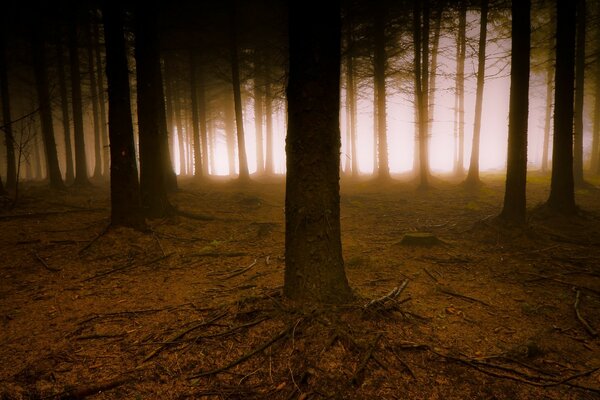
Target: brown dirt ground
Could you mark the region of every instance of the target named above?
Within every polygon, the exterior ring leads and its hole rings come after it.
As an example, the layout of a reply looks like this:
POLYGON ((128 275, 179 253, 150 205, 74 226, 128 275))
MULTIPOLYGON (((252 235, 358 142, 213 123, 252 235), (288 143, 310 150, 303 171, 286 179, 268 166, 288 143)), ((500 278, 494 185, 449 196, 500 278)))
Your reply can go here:
MULTIPOLYGON (((108 221, 108 192, 105 186, 54 193, 38 185, 27 185, 17 207, 0 213, 0 399, 207 399, 585 399, 600 398, 600 344, 577 318, 574 303, 579 292, 578 310, 591 329, 600 330, 600 189, 578 190, 577 202, 585 212, 575 218, 553 217, 539 210, 534 213, 526 230, 500 228, 493 218, 500 210, 503 190, 501 177, 486 177, 486 186, 473 193, 455 184, 439 182, 428 192, 417 192, 413 184, 397 182, 380 187, 371 182, 342 184, 342 216, 344 255, 349 279, 358 301, 343 307, 297 308, 281 296, 284 263, 283 182, 253 183, 241 188, 230 182, 193 183, 184 181, 172 200, 182 211, 216 218, 206 221, 181 217, 152 221, 150 233, 117 228, 104 231, 108 221), (443 242, 429 247, 399 245, 402 236, 410 231, 431 232, 443 242), (366 302, 383 296, 406 280, 408 284, 396 301, 365 309, 366 302), (213 371, 237 360, 242 362, 220 372, 213 371)), ((529 187, 529 205, 533 208, 547 197, 548 178, 532 177, 529 187)))

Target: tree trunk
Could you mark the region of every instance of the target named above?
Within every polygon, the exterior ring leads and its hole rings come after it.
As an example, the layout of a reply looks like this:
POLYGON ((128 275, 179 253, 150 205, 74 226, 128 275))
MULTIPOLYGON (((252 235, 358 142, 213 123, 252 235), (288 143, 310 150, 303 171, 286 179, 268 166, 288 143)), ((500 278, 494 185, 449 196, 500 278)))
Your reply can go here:
MULTIPOLYGON (((543 142, 541 172, 546 173, 548 169, 548 160, 549 150, 550 134, 552 119, 552 112, 553 104, 552 102, 553 90, 554 64, 551 56, 547 64, 546 78, 546 103, 545 118, 543 142)), ((550 53, 554 52, 552 48, 550 48, 550 53)))
MULTIPOLYGON (((595 60, 596 74, 594 78, 595 82, 595 96, 593 129, 593 133, 591 166, 591 172, 596 175, 600 174, 600 56, 595 60)), ((599 34, 600 30, 598 30, 599 34)))
MULTIPOLYGON (((350 167, 353 178, 357 178, 359 174, 358 167, 357 142, 357 130, 356 89, 354 65, 354 57, 349 50, 346 59, 346 106, 348 114, 347 117, 347 128, 349 132, 348 139, 348 147, 350 151, 351 164, 350 167)), ((353 42, 352 37, 351 27, 348 28, 348 47, 350 48, 353 42)))
POLYGON ((68 24, 68 46, 70 63, 71 90, 73 113, 75 152, 75 176, 74 185, 81 186, 85 186, 89 185, 87 170, 87 164, 85 147, 82 102, 79 54, 77 36, 77 10, 71 10, 72 15, 68 24))
POLYGON ((167 194, 166 171, 163 158, 164 154, 168 154, 168 149, 163 149, 166 132, 165 105, 163 92, 156 10, 156 1, 144 2, 136 2, 135 15, 135 49, 137 84, 137 108, 139 132, 140 190, 141 202, 144 214, 151 218, 160 218, 173 213, 173 208, 169 202, 167 194))
POLYGON ((69 184, 73 182, 74 178, 74 171, 71 138, 71 129, 68 97, 67 90, 67 86, 65 74, 65 65, 62 44, 62 38, 57 34, 56 43, 57 73, 58 76, 59 92, 61 100, 62 123, 63 127, 65 151, 66 165, 66 170, 65 181, 69 184))
POLYGON ((107 2, 103 12, 103 17, 106 52, 106 71, 108 91, 109 111, 109 130, 111 165, 110 171, 111 199, 111 224, 136 228, 142 228, 145 224, 141 208, 139 185, 134 144, 129 82, 125 43, 120 6, 115 2, 107 2))
POLYGON ((509 115, 507 170, 506 186, 503 209, 500 215, 502 219, 508 222, 521 225, 526 223, 526 186, 527 164, 527 143, 529 95, 530 53, 530 0, 512 0, 512 24, 511 81, 509 115))
POLYGON ((273 127, 273 117, 271 85, 271 80, 269 63, 265 63, 265 115, 266 155, 265 170, 268 175, 274 175, 274 168, 273 127))
POLYGON ((232 79, 235 113, 237 140, 238 145, 239 179, 243 181, 249 180, 249 173, 245 143, 245 137, 243 119, 240 76, 238 52, 237 23, 236 17, 237 11, 236 9, 237 5, 235 0, 232 0, 230 20, 230 56, 232 79))
POLYGON ((50 186, 56 189, 60 189, 64 188, 57 155, 53 126, 51 102, 49 90, 48 76, 47 67, 43 37, 44 33, 42 30, 41 21, 39 20, 34 22, 32 44, 32 52, 36 90, 38 99, 40 114, 42 136, 47 165, 47 170, 50 186))
POLYGON ((227 147, 228 157, 228 162, 229 176, 236 176, 235 150, 236 143, 235 132, 235 115, 233 100, 228 92, 224 97, 224 105, 225 131, 227 147))
POLYGON ((10 101, 6 55, 6 51, 5 32, 4 28, 0 28, 0 96, 2 103, 2 114, 5 137, 7 171, 6 188, 13 189, 17 185, 17 179, 15 153, 14 147, 15 143, 12 126, 12 121, 10 101))
POLYGON ((340 1, 323 2, 314 0, 290 3, 289 16, 290 67, 287 90, 288 112, 288 129, 286 141, 287 168, 285 212, 286 216, 286 226, 284 294, 291 299, 304 302, 343 303, 351 299, 352 295, 344 270, 340 230, 339 170, 340 158, 339 102, 340 98, 340 1))
POLYGON ((88 64, 92 110, 93 125, 94 131, 94 155, 95 157, 93 177, 95 179, 100 179, 102 175, 101 134, 99 108, 98 99, 97 76, 95 69, 94 51, 94 47, 97 47, 97 42, 94 42, 93 27, 93 22, 88 19, 88 29, 87 34, 88 44, 87 48, 88 64))
POLYGON ((177 131, 179 158, 180 175, 187 175, 186 161, 185 140, 184 128, 183 124, 182 115, 182 99, 178 89, 180 89, 177 81, 170 80, 173 88, 172 93, 173 91, 174 118, 177 131))
POLYGON ((586 5, 585 0, 577 0, 577 5, 576 52, 575 59, 576 65, 575 80, 574 131, 573 177, 575 186, 581 187, 584 183, 583 168, 583 130, 584 93, 585 87, 584 82, 585 68, 586 16, 586 5))
POLYGON ((257 174, 263 174, 265 169, 263 146, 263 91, 262 87, 264 84, 264 80, 262 74, 262 59, 260 49, 255 49, 254 54, 254 110, 256 145, 257 169, 257 174))
POLYGON ((486 45, 488 13, 488 0, 482 0, 481 9, 480 32, 478 52, 478 63, 477 80, 476 99, 474 123, 470 164, 468 175, 465 182, 469 186, 476 186, 480 184, 479 171, 479 157, 480 139, 482 112, 484 84, 485 80, 486 45))
POLYGON ((198 81, 197 76, 198 70, 197 59, 192 49, 190 52, 190 84, 192 116, 192 121, 194 160, 194 178, 203 178, 202 158, 200 138, 200 125, 199 116, 198 93, 198 81))
POLYGON ((548 208, 556 212, 567 214, 575 214, 577 210, 574 193, 573 162, 573 139, 574 99, 576 16, 576 2, 564 1, 557 1, 556 69, 555 78, 555 100, 553 150, 551 188, 547 204, 548 208))
POLYGON ((99 23, 93 23, 93 31, 95 47, 95 57, 97 76, 97 80, 98 100, 100 112, 100 120, 102 151, 102 176, 107 177, 109 174, 109 151, 108 128, 106 116, 104 77, 103 71, 104 71, 101 55, 101 50, 99 28, 99 23))
POLYGON ((378 167, 375 173, 381 179, 386 180, 390 178, 388 158, 386 111, 386 67, 387 59, 385 47, 385 10, 379 2, 375 2, 374 39, 374 71, 375 89, 374 96, 376 97, 377 111, 377 141, 378 167))
POLYGON ((415 61, 414 65, 415 73, 415 88, 417 100, 416 108, 417 108, 419 135, 418 141, 419 149, 419 188, 424 189, 428 187, 429 170, 428 155, 428 133, 429 119, 428 115, 429 103, 428 96, 429 90, 428 86, 429 72, 429 6, 427 0, 421 4, 420 0, 414 0, 414 6, 413 11, 414 17, 413 26, 415 61), (422 26, 421 23, 421 11, 422 13, 422 26))
POLYGON ((459 11, 459 20, 457 42, 457 65, 456 82, 457 112, 458 121, 457 122, 458 135, 457 146, 457 158, 455 168, 455 174, 462 177, 464 174, 464 159, 465 137, 465 91, 464 89, 465 75, 466 41, 466 18, 467 8, 464 0, 460 0, 459 11))
POLYGON ((434 26, 431 55, 431 66, 429 76, 428 118, 428 137, 431 137, 432 131, 432 122, 434 121, 435 99, 435 95, 437 83, 437 70, 438 66, 439 44, 441 32, 441 24, 443 13, 442 7, 435 10, 434 26))

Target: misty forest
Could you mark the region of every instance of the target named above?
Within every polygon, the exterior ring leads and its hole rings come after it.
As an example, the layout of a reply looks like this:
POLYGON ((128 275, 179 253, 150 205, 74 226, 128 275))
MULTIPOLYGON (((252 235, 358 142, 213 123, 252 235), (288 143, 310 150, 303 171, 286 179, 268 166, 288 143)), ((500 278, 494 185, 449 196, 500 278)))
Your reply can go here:
POLYGON ((125 0, 31 2, 10 0, 0 3, 0 399, 598 399, 600 388, 600 2, 591 0, 125 0))

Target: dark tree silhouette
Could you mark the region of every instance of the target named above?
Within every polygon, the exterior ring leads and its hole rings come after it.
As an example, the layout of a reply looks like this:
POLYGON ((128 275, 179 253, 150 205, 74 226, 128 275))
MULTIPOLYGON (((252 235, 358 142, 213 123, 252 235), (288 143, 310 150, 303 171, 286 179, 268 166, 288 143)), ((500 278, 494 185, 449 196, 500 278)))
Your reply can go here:
POLYGON ((94 42, 93 23, 88 17, 86 34, 88 42, 87 45, 88 69, 92 110, 93 127, 94 137, 94 162, 93 177, 96 179, 100 179, 102 175, 101 133, 98 96, 97 75, 95 69, 96 65, 95 60, 95 53, 94 48, 98 44, 94 42))
POLYGON ((341 26, 339 1, 326 1, 309 0, 301 2, 291 2, 289 6, 289 77, 287 89, 288 113, 288 129, 286 143, 287 171, 285 211, 286 216, 285 257, 286 262, 284 286, 285 295, 295 300, 338 303, 349 300, 352 296, 344 270, 340 231, 340 208, 339 185, 340 145, 339 115, 340 85, 340 48, 341 26))
POLYGON ((574 116, 574 131, 573 176, 575 186, 582 186, 584 183, 583 168, 583 134, 584 128, 583 115, 584 111, 585 71, 586 55, 585 51, 586 37, 586 4, 585 0, 577 0, 576 15, 577 24, 576 33, 575 75, 575 93, 574 116))
POLYGON ((127 61, 121 11, 117 2, 107 1, 103 9, 103 16, 106 53, 106 72, 108 91, 109 113, 109 133, 111 162, 110 175, 111 197, 111 224, 138 228, 142 228, 145 224, 141 208, 140 191, 133 138, 133 130, 127 61))
POLYGON ((93 23, 93 34, 95 46, 95 57, 97 77, 97 88, 99 108, 99 115, 102 143, 102 157, 103 161, 102 166, 102 176, 109 176, 109 148, 108 129, 106 115, 104 77, 104 70, 102 61, 99 28, 100 23, 93 23))
POLYGON ((67 88, 65 72, 65 65, 61 35, 57 33, 56 45, 57 74, 61 104, 62 121, 66 163, 65 180, 67 184, 71 184, 74 179, 74 171, 71 138, 71 131, 69 105, 67 92, 67 88))
POLYGON ((68 24, 68 45, 70 65, 71 89, 74 131, 75 153, 75 177, 74 184, 78 186, 84 186, 89 185, 85 147, 83 116, 83 111, 81 87, 81 76, 79 56, 78 31, 78 26, 77 3, 71 4, 70 17, 68 24))
POLYGON ((415 106, 417 119, 418 133, 419 188, 424 189, 428 188, 429 170, 428 148, 429 120, 428 112, 429 110, 429 90, 428 86, 429 72, 429 6, 428 1, 413 0, 413 35, 414 57, 414 67, 416 102, 415 106))
POLYGON ((512 35, 511 76, 508 145, 507 173, 506 186, 503 209, 500 215, 507 222, 523 225, 526 221, 526 186, 527 164, 527 136, 528 124, 530 57, 530 38, 531 34, 530 21, 530 0, 512 0, 512 35))
POLYGON ((202 164, 203 164, 200 139, 200 129, 198 95, 198 66, 196 53, 195 55, 193 51, 190 51, 190 83, 191 105, 193 140, 194 160, 194 177, 199 178, 203 178, 203 169, 202 164))
POLYGON ((7 64, 6 55, 5 28, 1 26, 0 31, 0 98, 2 102, 2 107, 3 129, 5 138, 7 170, 6 188, 14 188, 17 182, 16 161, 15 157, 14 138, 12 126, 11 107, 11 101, 9 91, 7 64))
POLYGON ((488 8, 488 0, 482 0, 481 5, 480 30, 479 36, 478 55, 477 84, 474 123, 470 163, 468 174, 466 180, 467 186, 476 186, 480 184, 479 171, 479 161, 480 139, 483 100, 483 96, 485 77, 486 48, 487 34, 488 8))
POLYGON ((56 189, 60 189, 64 188, 57 155, 52 118, 52 113, 45 47, 43 25, 41 16, 33 21, 34 25, 32 28, 32 59, 33 63, 36 89, 40 112, 41 129, 46 159, 47 170, 50 186, 56 189))
MULTIPOLYGON (((600 55, 595 62, 595 72, 594 80, 595 86, 594 115, 593 130, 592 153, 590 170, 594 174, 600 174, 600 55)), ((597 31, 600 36, 600 28, 597 31)))
POLYGON ((167 187, 163 157, 168 156, 168 149, 163 148, 164 143, 163 139, 166 135, 166 124, 165 107, 162 82, 156 14, 156 1, 148 1, 143 3, 137 1, 135 9, 135 50, 137 81, 137 106, 139 133, 140 172, 140 188, 141 202, 146 216, 155 218, 167 216, 173 210, 167 196, 167 187))
POLYGON ((374 107, 374 113, 376 121, 376 144, 377 153, 375 173, 378 177, 384 180, 389 179, 390 175, 389 170, 388 154, 387 133, 386 92, 386 81, 385 83, 387 60, 385 34, 385 8, 381 2, 372 2, 374 9, 373 33, 374 47, 373 65, 374 71, 374 96, 375 100, 374 107))
POLYGON ((576 3, 572 1, 557 1, 556 61, 555 86, 555 106, 551 189, 547 204, 548 208, 556 212, 567 214, 575 214, 577 210, 574 193, 573 162, 573 129, 574 107, 574 78, 576 23, 576 3))
POLYGON ((455 102, 456 110, 456 141, 458 149, 456 151, 456 162, 454 168, 455 175, 463 176, 464 172, 465 123, 465 92, 464 88, 465 76, 466 40, 466 18, 467 8, 465 0, 459 0, 458 8, 459 18, 458 16, 457 48, 456 55, 457 61, 456 84, 456 98, 455 102))
POLYGON ((254 51, 254 74, 253 79, 254 91, 254 112, 255 124, 256 146, 257 170, 257 174, 263 174, 265 169, 263 132, 264 102, 263 103, 264 83, 263 74, 262 51, 257 47, 254 51))

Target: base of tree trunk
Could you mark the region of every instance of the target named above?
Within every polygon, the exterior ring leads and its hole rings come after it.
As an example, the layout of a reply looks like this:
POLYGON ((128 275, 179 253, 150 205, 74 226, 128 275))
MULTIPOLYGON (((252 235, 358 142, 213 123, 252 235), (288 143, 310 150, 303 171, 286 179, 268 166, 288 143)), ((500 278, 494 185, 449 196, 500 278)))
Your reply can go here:
POLYGON ((443 243, 441 240, 434 235, 430 233, 422 232, 411 232, 413 233, 408 233, 404 235, 402 239, 400 240, 399 244, 403 245, 414 246, 430 246, 437 245, 443 243))

